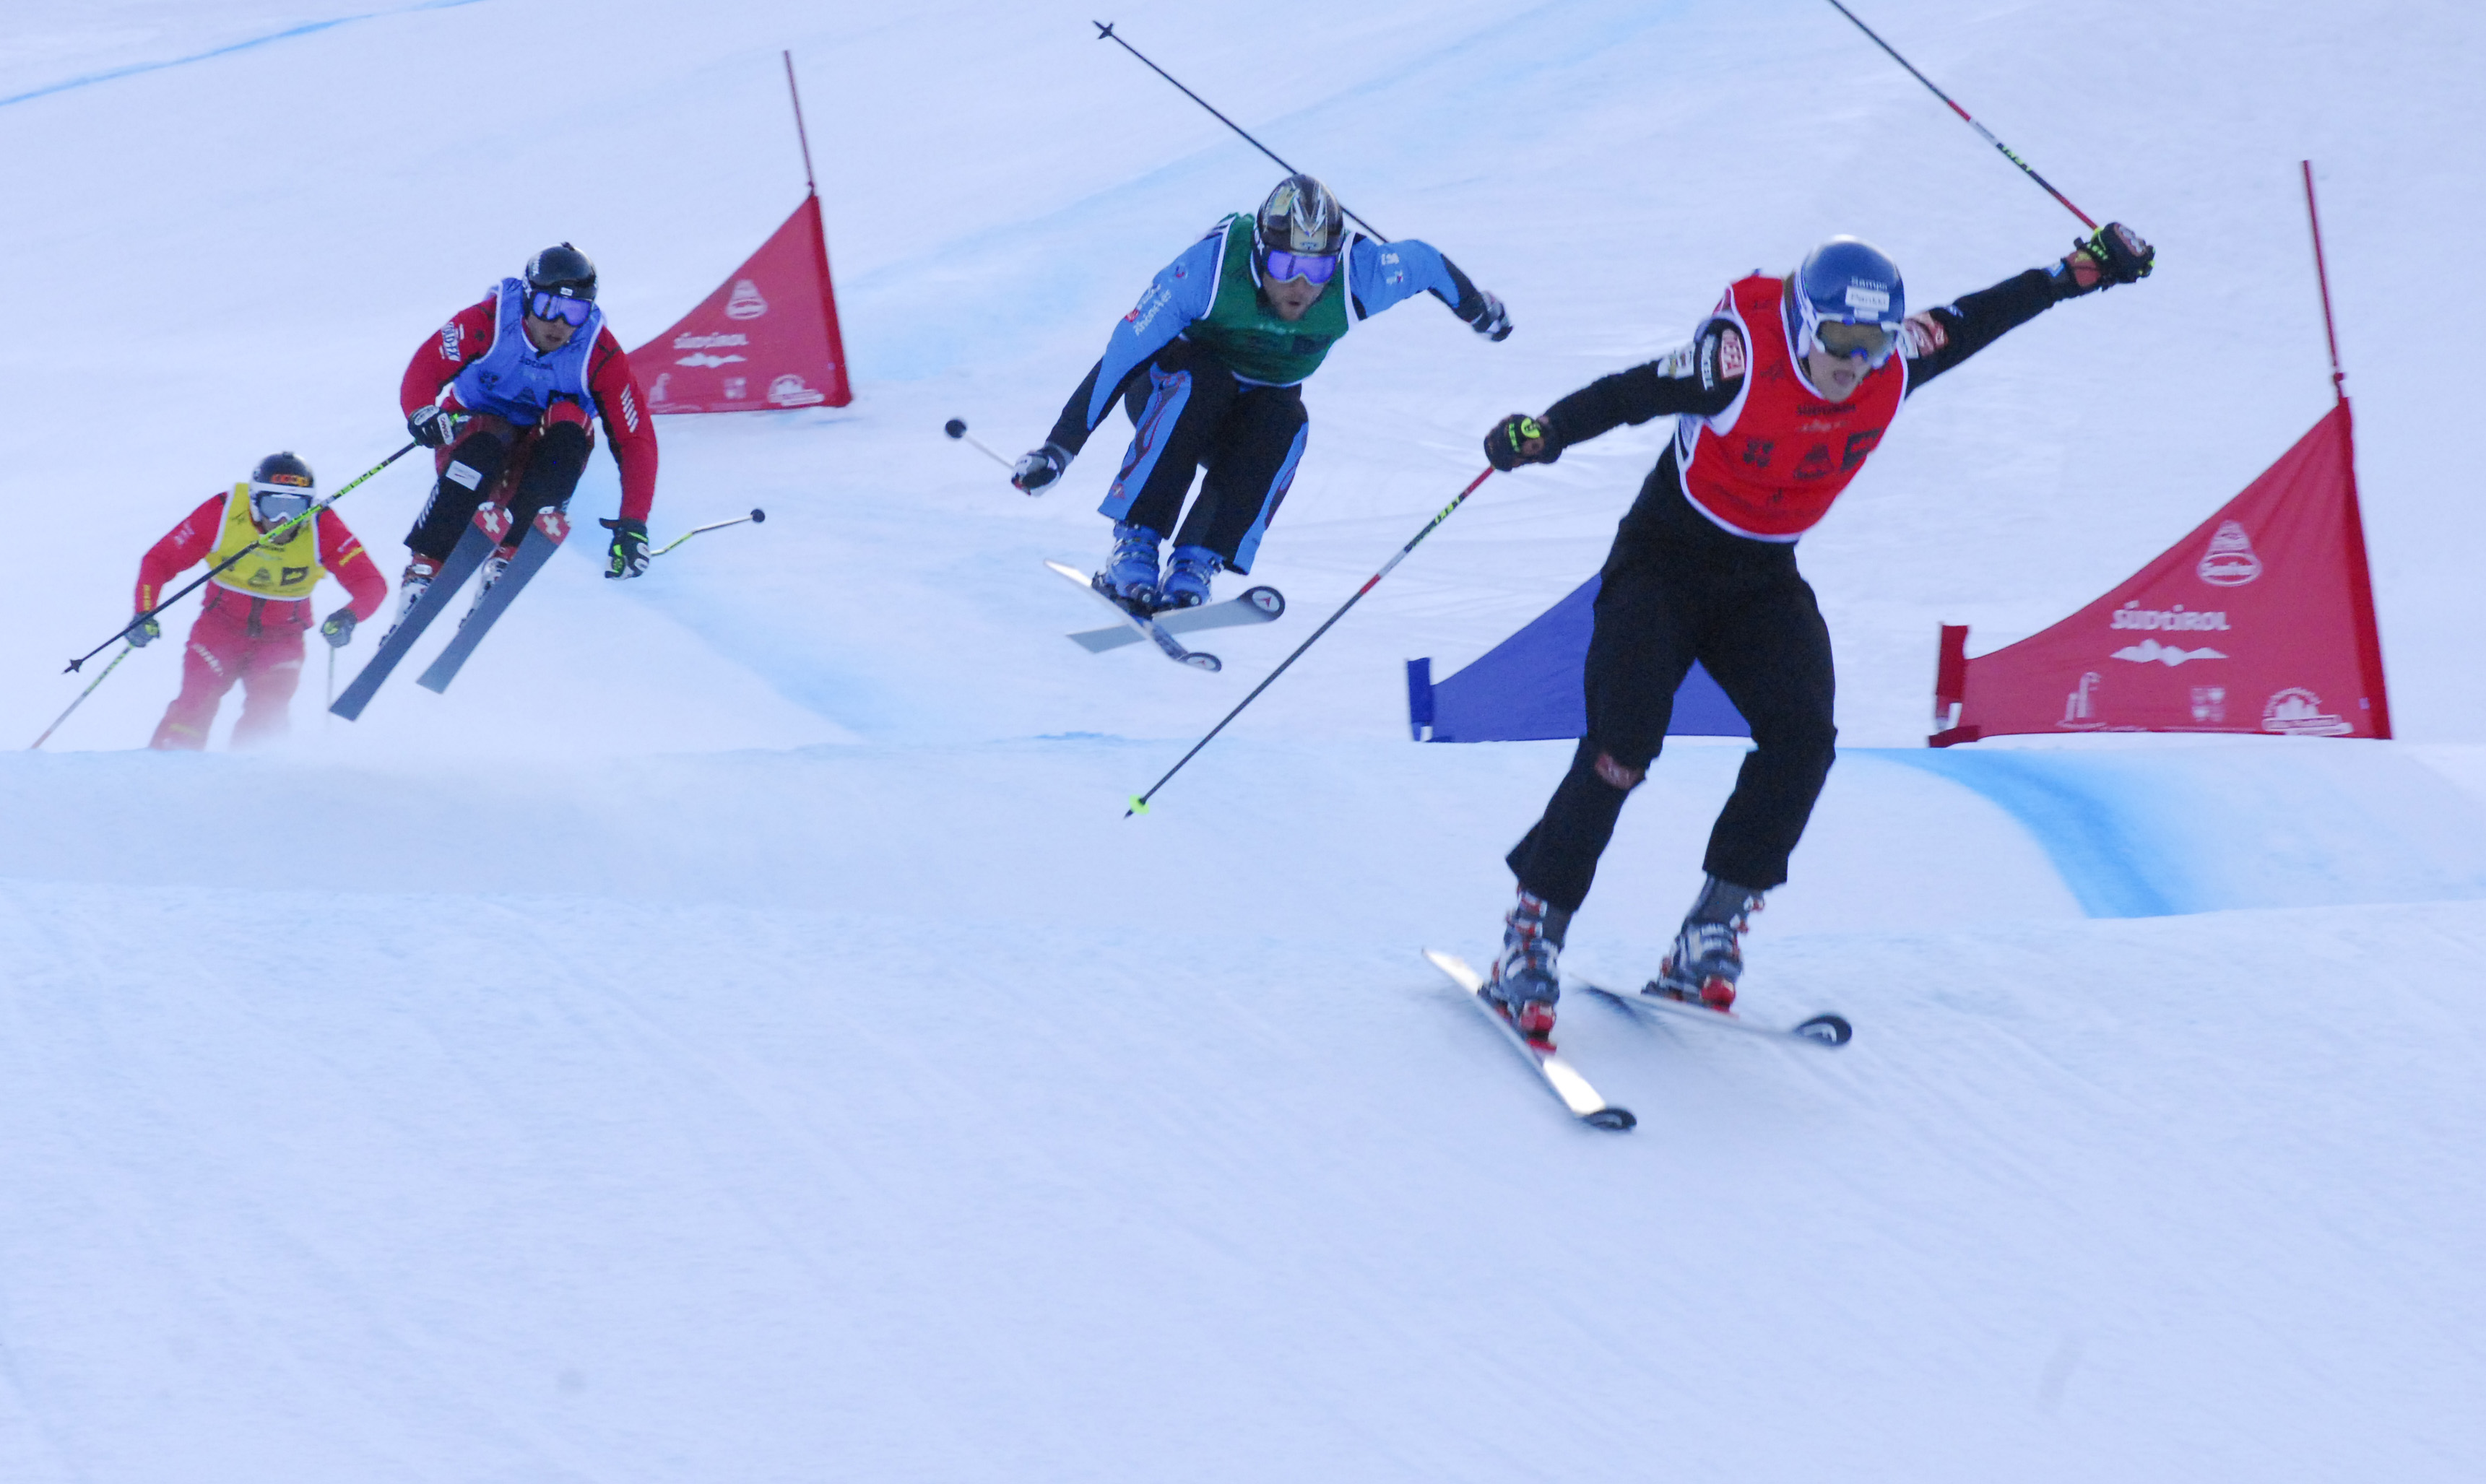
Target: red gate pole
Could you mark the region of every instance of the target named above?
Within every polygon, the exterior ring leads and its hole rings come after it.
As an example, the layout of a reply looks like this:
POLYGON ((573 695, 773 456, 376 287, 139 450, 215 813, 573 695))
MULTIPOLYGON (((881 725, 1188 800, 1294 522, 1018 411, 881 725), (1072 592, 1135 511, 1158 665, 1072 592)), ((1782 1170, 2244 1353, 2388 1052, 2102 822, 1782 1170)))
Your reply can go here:
POLYGON ((2375 737, 2389 740, 2392 735, 2357 478, 2355 468, 2353 415, 2345 392, 2335 335, 2335 327, 2309 159, 2301 162, 2325 322, 2348 484, 2344 524, 2352 597, 2358 606, 2357 644, 2361 669, 2367 690, 2375 737))
POLYGON ((807 177, 807 189, 816 197, 816 187, 795 76, 789 49, 782 52, 787 78, 807 177))
POLYGON ((827 341, 835 378, 826 403, 834 407, 851 404, 853 383, 837 316, 835 292, 829 264, 823 207, 819 200, 790 50, 782 51, 806 171, 807 198, 812 207, 815 256, 827 341))
POLYGON ((2340 366, 2324 252, 2309 160, 2301 161, 2315 257, 2335 394, 2341 403, 2345 404, 2344 374, 2340 366))

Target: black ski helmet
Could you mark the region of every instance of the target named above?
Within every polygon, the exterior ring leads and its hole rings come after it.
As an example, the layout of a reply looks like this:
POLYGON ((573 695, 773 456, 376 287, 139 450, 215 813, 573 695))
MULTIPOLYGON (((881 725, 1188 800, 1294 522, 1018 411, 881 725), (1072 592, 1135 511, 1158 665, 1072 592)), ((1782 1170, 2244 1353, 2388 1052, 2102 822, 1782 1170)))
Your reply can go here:
POLYGON ((1261 205, 1255 221, 1256 256, 1262 261, 1271 250, 1310 256, 1333 256, 1341 252, 1345 238, 1344 213, 1327 187, 1314 177, 1296 173, 1283 179, 1261 205))
POLYGON ((248 485, 253 516, 270 526, 296 517, 309 508, 316 495, 316 478, 308 463, 290 451, 267 454, 253 469, 248 485))
POLYGON ((527 262, 524 277, 529 289, 594 302, 596 296, 596 270, 592 261, 567 241, 540 250, 527 262))

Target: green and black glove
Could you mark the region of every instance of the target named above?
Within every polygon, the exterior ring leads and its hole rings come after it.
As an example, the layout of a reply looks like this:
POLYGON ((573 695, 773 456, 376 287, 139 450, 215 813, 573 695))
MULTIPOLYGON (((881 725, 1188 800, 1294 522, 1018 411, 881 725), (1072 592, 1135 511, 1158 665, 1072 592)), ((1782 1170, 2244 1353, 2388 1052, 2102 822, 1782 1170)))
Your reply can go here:
POLYGON ((649 561, 646 524, 639 520, 621 518, 617 519, 601 519, 599 523, 614 532, 608 553, 607 579, 629 579, 645 574, 649 561))
POLYGON ((161 635, 161 627, 153 617, 146 617, 133 621, 122 636, 133 647, 144 647, 161 635))
POLYGON ((1552 428, 1536 418, 1522 414, 1513 414, 1501 421, 1484 438, 1484 450, 1490 465, 1497 471, 1508 472, 1524 464, 1556 462, 1561 451, 1561 441, 1552 428))
POLYGON ((349 643, 358 620, 351 606, 347 605, 331 614, 320 625, 319 632, 325 642, 335 648, 342 648, 349 643))
POLYGON ((2069 298, 2119 285, 2128 285, 2149 276, 2154 267, 2155 248, 2122 224, 2112 222, 2085 239, 2076 239, 2073 251, 2049 273, 2056 283, 2058 298, 2069 298))

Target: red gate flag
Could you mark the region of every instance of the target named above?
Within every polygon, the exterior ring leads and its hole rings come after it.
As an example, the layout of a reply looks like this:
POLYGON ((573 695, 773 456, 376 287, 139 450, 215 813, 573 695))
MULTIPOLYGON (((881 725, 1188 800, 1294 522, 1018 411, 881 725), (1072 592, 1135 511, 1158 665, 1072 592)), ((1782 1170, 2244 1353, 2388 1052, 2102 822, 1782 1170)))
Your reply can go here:
POLYGON ((1945 625, 1936 684, 1936 747, 2004 733, 2132 730, 2390 737, 2387 697, 2354 473, 2351 414, 2344 396, 2285 455, 2209 519, 2132 578, 2068 618, 2026 640, 1971 660, 1965 653, 1967 627, 1945 625))
POLYGON ((669 330, 629 353, 641 376, 653 376, 648 393, 651 411, 661 414, 781 409, 813 405, 845 406, 852 398, 835 304, 818 201, 815 192, 715 291, 669 330))

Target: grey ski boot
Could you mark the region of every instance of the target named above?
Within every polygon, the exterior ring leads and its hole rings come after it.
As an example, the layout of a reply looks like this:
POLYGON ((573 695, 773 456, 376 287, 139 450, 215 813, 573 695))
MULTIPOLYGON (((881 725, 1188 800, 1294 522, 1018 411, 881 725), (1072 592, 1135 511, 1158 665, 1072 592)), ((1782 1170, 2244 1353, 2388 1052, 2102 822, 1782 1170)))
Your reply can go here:
POLYGON ((1514 907, 1506 914, 1504 946, 1483 991, 1528 1039, 1543 1040, 1552 1034, 1559 993, 1557 962, 1572 914, 1521 888, 1514 907))
POLYGON ((1750 915, 1763 907, 1763 893, 1709 874, 1701 893, 1686 917, 1651 988, 1671 997, 1725 1011, 1733 1004, 1743 965, 1739 939, 1748 929, 1750 915))

